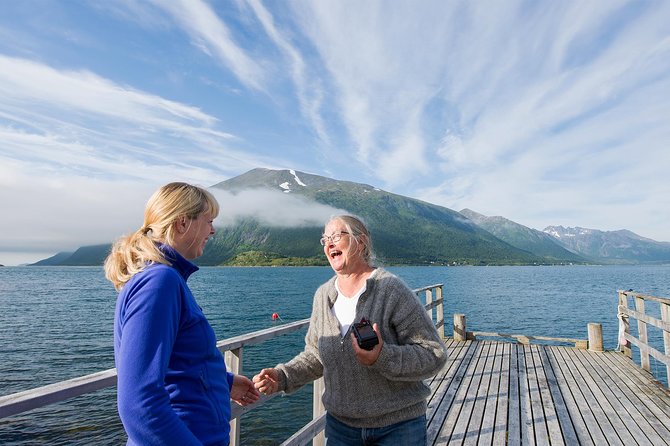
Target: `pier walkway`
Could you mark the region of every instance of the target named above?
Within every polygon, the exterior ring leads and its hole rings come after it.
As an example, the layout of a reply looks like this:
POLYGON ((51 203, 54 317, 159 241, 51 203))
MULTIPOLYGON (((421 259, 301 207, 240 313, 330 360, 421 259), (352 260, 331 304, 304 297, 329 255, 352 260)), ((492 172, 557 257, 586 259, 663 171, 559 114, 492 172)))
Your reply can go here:
POLYGON ((433 378, 430 384, 433 391, 429 401, 428 416, 428 445, 476 444, 511 445, 670 445, 670 392, 621 352, 594 352, 574 347, 518 344, 492 341, 457 341, 446 339, 450 359, 441 372, 433 378))

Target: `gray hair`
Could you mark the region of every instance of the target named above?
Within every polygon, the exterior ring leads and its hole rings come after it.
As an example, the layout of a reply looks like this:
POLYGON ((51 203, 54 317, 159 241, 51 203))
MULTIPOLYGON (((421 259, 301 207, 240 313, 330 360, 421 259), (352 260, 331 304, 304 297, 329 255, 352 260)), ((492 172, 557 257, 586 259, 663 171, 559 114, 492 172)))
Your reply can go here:
POLYGON ((366 224, 359 217, 344 214, 331 217, 325 226, 334 221, 338 221, 342 222, 351 236, 357 244, 362 244, 364 248, 362 252, 363 258, 369 266, 374 266, 376 260, 376 256, 373 250, 372 238, 366 224))

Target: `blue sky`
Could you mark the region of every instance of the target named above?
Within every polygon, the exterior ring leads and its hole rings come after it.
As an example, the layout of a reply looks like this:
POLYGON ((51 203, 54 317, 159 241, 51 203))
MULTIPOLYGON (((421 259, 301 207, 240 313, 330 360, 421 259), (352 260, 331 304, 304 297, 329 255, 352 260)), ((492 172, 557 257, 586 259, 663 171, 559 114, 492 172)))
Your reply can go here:
MULTIPOLYGON (((161 184, 177 180, 208 186, 258 167, 287 168, 370 185, 458 210, 469 208, 486 215, 500 215, 540 231, 550 224, 608 230, 627 229, 658 241, 670 241, 670 2, 666 1, 290 1, 113 0, 109 1, 3 1, 0 26, 0 263, 11 265, 36 260, 87 244, 104 243, 140 226, 145 199, 161 184)), ((224 215, 241 211, 224 204, 224 215)))

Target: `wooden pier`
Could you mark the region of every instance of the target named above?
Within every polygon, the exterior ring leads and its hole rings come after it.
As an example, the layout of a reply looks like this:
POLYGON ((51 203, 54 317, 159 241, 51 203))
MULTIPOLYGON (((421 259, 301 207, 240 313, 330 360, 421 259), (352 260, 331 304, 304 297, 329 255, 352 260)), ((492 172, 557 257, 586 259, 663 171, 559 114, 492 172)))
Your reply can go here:
MULTIPOLYGON (((670 445, 670 390, 651 375, 650 356, 664 364, 670 376, 670 299, 620 291, 618 313, 621 331, 619 338, 626 340, 620 351, 604 351, 599 324, 588 324, 588 340, 466 331, 465 315, 454 314, 453 337, 445 337, 442 285, 438 284, 414 290, 419 295, 425 292, 426 308, 448 348, 449 358, 443 369, 428 382, 432 390, 427 411, 429 445, 635 445, 670 445), (649 344, 648 328, 661 330, 664 353, 649 344), (660 305, 661 320, 645 312, 645 302, 660 305), (631 334, 629 321, 631 317, 637 319, 637 332, 631 334), (639 352, 641 366, 632 361, 632 347, 639 352), (572 344, 573 346, 548 345, 548 343, 572 344)), ((10 395, 0 396, 0 419, 115 385, 116 371, 112 369, 10 395)), ((229 370, 242 374, 243 348, 307 327, 310 320, 306 319, 220 341, 216 345, 224 353, 229 370)), ((322 445, 325 416, 320 399, 323 389, 323 379, 314 383, 313 420, 281 444, 291 446, 310 444, 322 445)), ((252 406, 242 407, 232 403, 231 446, 245 443, 239 435, 243 415, 276 395, 264 396, 252 406)))
POLYGON ((596 352, 565 346, 527 345, 493 341, 457 341, 447 340, 450 358, 444 368, 430 383, 433 392, 429 400, 428 419, 428 445, 484 444, 489 445, 670 445, 670 392, 623 354, 618 352, 596 352))

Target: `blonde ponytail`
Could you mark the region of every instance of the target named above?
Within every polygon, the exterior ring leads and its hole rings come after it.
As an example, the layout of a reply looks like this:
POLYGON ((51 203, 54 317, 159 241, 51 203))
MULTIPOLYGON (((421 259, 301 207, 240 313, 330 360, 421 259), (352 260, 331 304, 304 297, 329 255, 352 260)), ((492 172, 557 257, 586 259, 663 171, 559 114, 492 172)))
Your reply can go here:
POLYGON ((185 183, 176 182, 167 184, 156 191, 148 201, 145 209, 143 226, 132 234, 120 237, 114 244, 104 264, 106 278, 119 290, 136 274, 141 271, 150 263, 170 264, 158 247, 158 243, 173 244, 174 222, 181 217, 196 218, 203 213, 209 213, 213 218, 217 216, 219 211, 219 206, 213 195, 205 189, 185 183))

